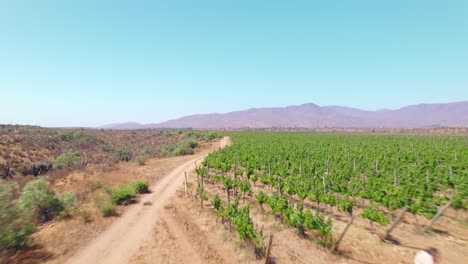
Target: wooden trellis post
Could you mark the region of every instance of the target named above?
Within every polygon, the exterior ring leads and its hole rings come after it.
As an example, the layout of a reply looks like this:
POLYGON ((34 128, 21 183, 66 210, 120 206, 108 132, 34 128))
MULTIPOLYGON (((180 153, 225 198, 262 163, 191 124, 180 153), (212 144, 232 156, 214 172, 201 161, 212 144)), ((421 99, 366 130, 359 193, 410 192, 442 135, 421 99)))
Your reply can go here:
POLYGON ((352 216, 350 220, 348 222, 344 230, 343 231, 340 235, 335 244, 331 250, 331 252, 333 252, 337 250, 340 242, 341 242, 347 232, 352 224, 356 216, 352 216))
POLYGON ((402 219, 403 217, 409 209, 409 206, 405 206, 402 212, 386 231, 384 236, 381 239, 382 241, 386 239, 387 239, 390 234, 395 228, 402 219))
MULTIPOLYGON (((238 150, 237 148, 236 155, 234 170, 234 180, 235 182, 237 178, 237 174, 238 158, 238 150)), ((234 185, 233 192, 234 196, 237 197, 237 189, 234 185)))
POLYGON ((282 179, 278 178, 278 185, 277 192, 278 190, 278 195, 281 195, 281 180, 282 179))
POLYGON ((394 180, 394 187, 397 187, 398 184, 397 179, 397 171, 395 167, 394 172, 394 176, 393 174, 394 180))
POLYGON ((272 233, 269 237, 269 240, 266 253, 265 260, 265 264, 268 264, 270 261, 270 257, 272 245, 273 238, 273 234, 272 233))
POLYGON ((431 227, 443 214, 450 206, 453 202, 453 200, 450 200, 445 206, 441 208, 438 212, 427 225, 423 228, 423 232, 427 232, 431 227))
POLYGON ((322 175, 322 180, 324 193, 327 193, 326 184, 325 179, 325 175, 322 175))

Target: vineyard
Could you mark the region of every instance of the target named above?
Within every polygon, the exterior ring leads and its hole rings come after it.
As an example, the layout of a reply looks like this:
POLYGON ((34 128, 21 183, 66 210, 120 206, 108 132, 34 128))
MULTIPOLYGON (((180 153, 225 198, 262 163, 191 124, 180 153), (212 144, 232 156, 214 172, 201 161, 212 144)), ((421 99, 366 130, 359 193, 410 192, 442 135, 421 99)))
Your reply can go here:
POLYGON ((325 249, 335 250, 342 237, 331 231, 336 221, 346 221, 350 225, 356 217, 368 220, 368 231, 390 241, 390 232, 382 234, 382 230, 405 214, 415 220, 415 229, 430 229, 429 221, 440 216, 442 208, 458 212, 465 217, 468 206, 468 138, 463 136, 367 135, 271 132, 231 132, 230 136, 234 144, 210 154, 196 171, 198 176, 196 194, 202 201, 210 201, 218 219, 230 229, 234 228, 241 239, 254 248, 257 257, 264 256, 267 246, 264 241, 263 227, 251 218, 250 211, 252 207, 258 207, 262 214, 274 216, 274 221, 295 229, 299 237, 308 238, 325 249))

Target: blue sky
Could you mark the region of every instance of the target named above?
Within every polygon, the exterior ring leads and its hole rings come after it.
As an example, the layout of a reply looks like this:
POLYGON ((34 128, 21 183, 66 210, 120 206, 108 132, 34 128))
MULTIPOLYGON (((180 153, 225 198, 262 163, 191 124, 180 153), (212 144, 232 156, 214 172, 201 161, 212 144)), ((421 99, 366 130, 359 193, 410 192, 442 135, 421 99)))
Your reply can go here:
POLYGON ((157 122, 190 114, 240 110, 252 107, 281 106, 311 102, 321 105, 342 105, 367 109, 397 108, 410 104, 468 100, 468 1, 181 1, 98 1, 0 1, 0 122, 52 126, 96 126, 114 122, 135 121, 144 123, 157 122))

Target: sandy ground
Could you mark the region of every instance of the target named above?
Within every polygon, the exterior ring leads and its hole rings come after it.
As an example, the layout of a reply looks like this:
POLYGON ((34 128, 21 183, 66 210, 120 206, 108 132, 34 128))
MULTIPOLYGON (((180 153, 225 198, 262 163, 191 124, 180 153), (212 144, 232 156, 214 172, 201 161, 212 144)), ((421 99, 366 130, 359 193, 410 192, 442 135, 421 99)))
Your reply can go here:
MULTIPOLYGON (((176 168, 150 188, 152 193, 143 197, 140 203, 133 206, 124 212, 118 220, 116 221, 95 239, 66 262, 71 264, 78 263, 129 263, 131 257, 138 252, 140 247, 149 239, 151 239, 155 225, 169 231, 174 236, 179 237, 177 228, 164 218, 161 226, 156 219, 161 219, 160 215, 165 204, 175 193, 184 180, 184 173, 195 170, 195 163, 203 160, 205 153, 201 153, 196 155, 176 168), (143 206, 144 202, 150 202, 152 206, 143 206)), ((202 263, 200 258, 197 262, 197 250, 190 251, 190 244, 187 240, 179 239, 179 246, 184 247, 184 254, 178 256, 191 263, 202 263)), ((221 147, 224 147, 229 139, 225 138, 220 143, 221 147)))
MULTIPOLYGON (((196 160, 198 165, 207 153, 230 143, 226 137, 220 143, 207 148, 203 152, 190 156, 153 160, 143 167, 126 164, 116 172, 111 172, 102 176, 119 182, 125 178, 145 178, 154 183, 151 189, 152 193, 141 196, 137 204, 124 207, 119 218, 105 219, 95 219, 94 224, 100 228, 92 228, 93 224, 77 223, 73 225, 66 221, 54 223, 52 227, 44 227, 40 232, 40 237, 48 238, 48 230, 55 230, 47 242, 49 251, 54 253, 54 257, 49 259, 48 263, 126 263, 139 264, 164 263, 265 263, 265 259, 256 259, 251 248, 237 238, 236 232, 232 232, 217 220, 211 205, 208 201, 201 207, 200 202, 194 198, 196 176, 193 172, 196 160), (187 172, 189 181, 193 184, 188 197, 184 194, 184 172, 187 172), (71 236, 57 237, 57 229, 70 232, 71 236), (143 202, 151 202, 151 205, 144 206, 143 202), (70 241, 70 237, 74 237, 77 241, 70 241)), ((449 210, 434 227, 436 232, 423 234, 416 228, 412 215, 405 216, 404 220, 393 233, 400 245, 380 241, 379 237, 368 231, 369 222, 360 218, 356 220, 340 246, 340 255, 334 255, 306 238, 300 238, 294 230, 276 221, 268 209, 262 212, 258 206, 252 205, 251 215, 257 230, 263 227, 265 238, 274 233, 272 252, 273 263, 412 263, 413 256, 421 248, 436 246, 441 252, 441 263, 468 263, 468 239, 467 212, 457 212, 449 210)), ((334 209, 334 223, 333 232, 336 238, 343 229, 349 216, 334 209)), ((219 186, 206 182, 204 185, 211 199, 218 192, 222 198, 225 191, 219 186)), ((377 226, 376 231, 382 233, 385 229, 377 226)), ((420 225, 428 220, 420 219, 420 225)), ((246 202, 255 199, 249 196, 246 202)), ((314 234, 310 233, 308 238, 313 238, 314 234)))

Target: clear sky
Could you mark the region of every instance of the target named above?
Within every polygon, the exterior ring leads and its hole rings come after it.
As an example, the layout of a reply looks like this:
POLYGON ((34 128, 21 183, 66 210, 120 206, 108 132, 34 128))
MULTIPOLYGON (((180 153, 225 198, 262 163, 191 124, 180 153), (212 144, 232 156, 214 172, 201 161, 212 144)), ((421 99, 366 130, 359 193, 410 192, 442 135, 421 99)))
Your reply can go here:
POLYGON ((190 114, 240 110, 252 107, 281 106, 311 102, 321 105, 342 105, 367 109, 397 108, 410 104, 468 100, 468 1, 396 1, 270 1, 196 0, 184 1, 44 1, 0 0, 0 123, 27 124, 50 126, 94 126, 127 121, 154 123, 190 114))

